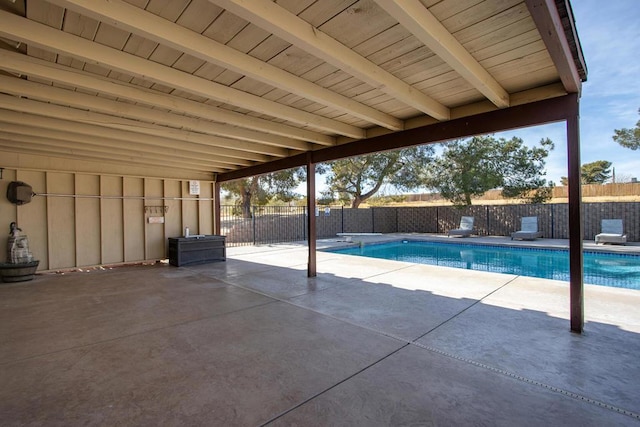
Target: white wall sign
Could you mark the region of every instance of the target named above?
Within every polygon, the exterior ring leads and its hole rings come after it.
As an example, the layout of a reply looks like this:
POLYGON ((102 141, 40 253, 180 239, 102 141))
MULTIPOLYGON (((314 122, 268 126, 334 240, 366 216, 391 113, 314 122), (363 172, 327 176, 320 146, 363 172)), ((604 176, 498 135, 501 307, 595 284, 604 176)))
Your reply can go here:
POLYGON ((200 195, 200 182, 196 180, 190 180, 189 183, 189 194, 192 195, 200 195))

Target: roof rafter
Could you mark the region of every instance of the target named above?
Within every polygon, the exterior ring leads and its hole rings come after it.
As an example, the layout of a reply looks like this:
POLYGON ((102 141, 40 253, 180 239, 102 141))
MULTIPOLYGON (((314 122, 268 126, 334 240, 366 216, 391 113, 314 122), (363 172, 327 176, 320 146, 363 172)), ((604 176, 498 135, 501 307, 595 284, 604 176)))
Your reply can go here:
MULTIPOLYGON (((276 147, 285 143, 278 144, 274 143, 267 146, 256 143, 214 136, 210 137, 189 132, 194 131, 214 135, 220 125, 192 118, 134 105, 124 105, 116 101, 54 87, 17 78, 0 75, 0 91, 18 96, 23 96, 33 100, 52 102, 77 108, 106 113, 110 116, 94 114, 88 119, 93 123, 100 123, 104 126, 161 136, 172 136, 178 139, 189 139, 193 135, 207 145, 280 157, 284 157, 289 154, 288 149, 276 147), (164 123, 178 127, 178 129, 150 124, 157 122, 164 123), (144 120, 150 123, 138 122, 124 118, 129 117, 139 120, 144 120), (180 126, 187 129, 180 130, 180 126)), ((288 148, 304 149, 306 144, 299 141, 289 141, 288 148)), ((56 117, 67 118, 61 111, 56 117)), ((44 106, 40 106, 41 111, 46 111, 44 106)))
MULTIPOLYGON (((243 128, 254 130, 260 134, 277 135, 293 139, 311 142, 322 145, 335 145, 335 138, 321 133, 297 128, 234 112, 217 107, 203 104, 197 102, 105 78, 75 69, 21 54, 0 49, 0 68, 11 72, 52 81, 58 83, 77 87, 149 105, 189 114, 197 117, 229 124, 220 126, 220 135, 240 139, 253 140, 255 133, 246 133, 243 128)), ((287 148, 302 148, 295 145, 287 148)))
POLYGON ((133 76, 163 84, 173 88, 178 88, 187 92, 275 117, 312 127, 317 129, 357 138, 363 138, 363 132, 361 128, 271 101, 167 66, 115 49, 88 40, 0 10, 0 35, 22 42, 58 52, 95 64, 101 65, 133 76))
MULTIPOLYGON (((227 164, 233 167, 251 165, 257 156, 262 159, 271 159, 270 157, 261 155, 253 155, 249 153, 240 152, 242 156, 249 154, 252 160, 229 156, 233 154, 239 156, 234 151, 221 151, 225 154, 221 154, 219 148, 162 137, 158 137, 115 129, 108 129, 101 126, 30 114, 7 109, 1 111, 0 121, 12 123, 22 123, 26 125, 58 130, 92 136, 103 136, 124 141, 145 143, 151 145, 156 145, 170 148, 183 147, 184 149, 215 157, 216 161, 227 164)), ((9 106, 6 102, 0 102, 1 107, 9 106)))
POLYGON ((339 94, 223 44, 139 8, 118 0, 50 0, 50 2, 126 30, 205 61, 219 65, 268 84, 288 91, 297 95, 340 110, 348 114, 393 130, 403 129, 403 121, 385 113, 339 94))
POLYGON ((0 131, 0 140, 10 140, 21 143, 20 149, 29 148, 35 148, 47 150, 53 150, 58 147, 61 148, 58 152, 72 156, 79 153, 90 154, 94 156, 100 156, 106 159, 118 160, 136 162, 154 166, 171 167, 179 167, 185 169, 204 170, 210 170, 218 172, 229 169, 228 165, 224 165, 213 162, 201 161, 196 161, 180 158, 168 158, 148 153, 144 153, 131 149, 119 149, 115 152, 111 147, 83 143, 71 142, 66 139, 58 139, 49 137, 35 136, 23 133, 14 133, 7 131, 0 131))
POLYGON ((393 17, 438 56, 443 60, 498 107, 503 108, 509 106, 509 95, 503 87, 494 79, 419 0, 374 0, 377 4, 393 17))
POLYGON ((208 0, 211 2, 295 45, 354 76, 372 85, 376 88, 439 120, 449 120, 450 110, 446 107, 352 50, 338 41, 272 1, 214 0, 208 0))
POLYGON ((32 126, 28 119, 25 124, 2 123, 1 131, 10 132, 15 135, 20 135, 56 141, 62 146, 66 144, 80 144, 83 148, 100 147, 108 152, 125 150, 133 155, 161 159, 169 162, 181 159, 191 162, 195 165, 203 166, 208 165, 228 169, 232 169, 231 165, 211 159, 201 153, 184 149, 172 148, 161 146, 155 146, 151 144, 119 140, 97 135, 87 136, 82 134, 42 127, 38 127, 37 120, 32 126))

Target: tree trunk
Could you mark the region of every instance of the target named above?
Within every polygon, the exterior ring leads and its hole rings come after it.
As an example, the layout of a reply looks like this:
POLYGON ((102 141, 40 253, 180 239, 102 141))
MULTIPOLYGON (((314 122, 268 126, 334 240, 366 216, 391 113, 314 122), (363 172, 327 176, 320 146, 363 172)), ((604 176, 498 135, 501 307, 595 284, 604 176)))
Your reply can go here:
POLYGON ((251 192, 246 190, 242 192, 242 202, 241 200, 242 216, 244 218, 252 218, 251 205, 251 192))
POLYGON ((358 208, 360 204, 361 204, 363 200, 358 196, 355 196, 352 202, 351 208, 358 208))

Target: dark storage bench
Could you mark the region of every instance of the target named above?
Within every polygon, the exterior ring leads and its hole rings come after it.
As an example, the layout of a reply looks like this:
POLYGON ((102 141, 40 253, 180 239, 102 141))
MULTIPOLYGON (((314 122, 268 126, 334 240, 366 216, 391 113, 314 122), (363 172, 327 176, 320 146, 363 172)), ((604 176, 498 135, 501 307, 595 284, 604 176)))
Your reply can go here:
POLYGON ((201 235, 197 236, 169 238, 169 263, 174 266, 180 266, 207 263, 226 260, 226 255, 225 236, 217 235, 201 235))

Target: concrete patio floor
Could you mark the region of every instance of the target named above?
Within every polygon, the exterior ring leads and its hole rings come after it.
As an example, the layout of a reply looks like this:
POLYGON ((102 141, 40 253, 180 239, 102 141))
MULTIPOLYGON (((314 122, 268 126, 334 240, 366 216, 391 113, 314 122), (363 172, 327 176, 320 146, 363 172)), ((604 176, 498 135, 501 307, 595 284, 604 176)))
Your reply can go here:
MULTIPOLYGON (((306 278, 307 249, 301 244, 229 248, 227 262, 177 268, 162 264, 35 276, 34 281, 0 286, 0 425, 265 425, 392 425, 585 426, 640 425, 640 291, 585 285, 585 332, 581 336, 569 332, 569 296, 566 282, 413 264, 318 252, 318 277, 306 278)), ((319 241, 319 248, 343 243, 335 240, 319 241)), ((543 240, 533 244, 562 245, 567 242, 543 240)))

